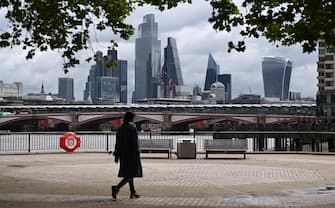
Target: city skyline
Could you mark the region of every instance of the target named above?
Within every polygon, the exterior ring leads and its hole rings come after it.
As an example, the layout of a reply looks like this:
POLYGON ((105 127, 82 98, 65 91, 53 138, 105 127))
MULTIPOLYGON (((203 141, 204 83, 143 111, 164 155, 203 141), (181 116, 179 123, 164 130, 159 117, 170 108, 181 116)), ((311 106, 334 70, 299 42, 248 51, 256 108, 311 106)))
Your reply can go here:
MULTIPOLYGON (((276 47, 268 43, 264 39, 254 40, 247 40, 247 51, 244 53, 227 53, 227 41, 236 39, 234 33, 228 34, 221 32, 215 32, 211 27, 207 20, 211 13, 210 6, 204 2, 200 2, 189 5, 182 5, 178 8, 161 13, 157 10, 150 7, 139 8, 128 18, 127 22, 133 24, 135 28, 141 23, 144 15, 151 13, 155 14, 155 18, 159 25, 159 35, 158 39, 163 40, 161 48, 166 45, 165 42, 168 36, 174 37, 178 42, 178 50, 183 74, 192 74, 192 77, 185 76, 184 81, 185 85, 193 86, 198 85, 203 87, 205 78, 204 70, 207 64, 207 59, 209 51, 214 56, 217 62, 221 67, 221 73, 228 73, 232 74, 233 87, 232 92, 233 98, 240 93, 248 93, 250 88, 253 93, 264 95, 261 72, 261 58, 264 56, 281 56, 292 60, 295 66, 292 72, 292 84, 289 90, 302 92, 303 97, 309 96, 315 97, 317 89, 317 54, 303 54, 300 46, 286 47, 276 47), (197 15, 185 12, 191 8, 197 15), (175 21, 175 25, 170 23, 175 21)), ((71 70, 67 76, 62 71, 62 60, 59 54, 55 52, 44 54, 38 53, 35 59, 27 62, 24 57, 25 52, 18 48, 12 50, 6 49, 0 49, 3 73, 1 79, 8 83, 16 82, 18 81, 23 82, 24 90, 24 94, 38 92, 43 79, 46 92, 56 93, 58 88, 57 81, 57 77, 69 76, 74 78, 75 86, 75 94, 76 100, 82 100, 82 91, 85 85, 85 79, 92 63, 87 63, 83 61, 87 54, 91 54, 91 52, 83 52, 81 65, 71 70), (26 74, 30 74, 29 78, 26 74)), ((117 39, 119 46, 117 49, 121 57, 128 60, 128 65, 129 73, 128 77, 129 83, 128 95, 131 95, 134 85, 135 46, 134 42, 137 35, 135 31, 135 35, 128 41, 117 39)), ((97 35, 98 42, 93 46, 95 50, 105 51, 108 46, 108 39, 114 36, 109 32, 105 32, 97 35)))
POLYGON ((96 60, 95 64, 91 66, 83 94, 84 100, 87 101, 91 101, 94 103, 111 103, 118 102, 127 103, 127 65, 127 61, 119 59, 118 55, 117 50, 113 49, 107 49, 107 56, 104 56, 102 51, 98 51, 96 55, 96 60), (111 62, 115 62, 116 66, 109 66, 111 62))

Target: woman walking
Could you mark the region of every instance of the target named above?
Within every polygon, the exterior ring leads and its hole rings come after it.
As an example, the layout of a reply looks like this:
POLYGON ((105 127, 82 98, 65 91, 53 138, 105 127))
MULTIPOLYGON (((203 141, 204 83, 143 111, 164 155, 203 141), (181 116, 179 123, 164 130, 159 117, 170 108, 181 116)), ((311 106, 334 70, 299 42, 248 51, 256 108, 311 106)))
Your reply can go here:
POLYGON ((118 176, 123 178, 118 185, 112 187, 112 196, 115 201, 117 196, 117 195, 122 186, 129 182, 130 194, 130 198, 138 198, 141 196, 136 193, 134 185, 133 177, 142 177, 142 167, 140 159, 140 151, 136 126, 133 122, 135 115, 132 111, 127 111, 124 116, 123 123, 119 128, 116 135, 116 141, 114 154, 115 158, 114 160, 117 164, 120 160, 120 166, 118 176))

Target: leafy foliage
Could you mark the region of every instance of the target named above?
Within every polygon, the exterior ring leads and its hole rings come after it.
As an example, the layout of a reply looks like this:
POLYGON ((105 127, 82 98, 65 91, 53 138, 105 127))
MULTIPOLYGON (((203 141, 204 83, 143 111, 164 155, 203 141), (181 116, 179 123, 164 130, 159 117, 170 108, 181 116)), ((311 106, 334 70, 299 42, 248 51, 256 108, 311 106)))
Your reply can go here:
MULTIPOLYGON (((214 29, 226 31, 230 31, 232 27, 239 27, 241 36, 258 38, 261 36, 265 37, 269 42, 286 46, 297 44, 301 44, 304 52, 311 52, 315 50, 319 39, 324 39, 327 45, 335 45, 335 20, 334 16, 335 12, 335 4, 333 0, 295 0, 291 1, 277 0, 259 1, 261 0, 244 0, 241 5, 239 10, 236 4, 229 0, 212 0, 211 3, 213 10, 212 16, 209 20, 213 25, 214 29)), ((245 47, 244 41, 239 41, 237 45, 230 42, 230 49, 234 48, 239 51, 244 51, 245 47)))
MULTIPOLYGON (((0 9, 6 10, 5 17, 8 21, 8 30, 0 32, 0 47, 12 47, 20 44, 27 52, 26 59, 32 59, 37 51, 55 50, 60 52, 64 60, 64 71, 68 72, 68 68, 73 67, 81 62, 75 55, 80 51, 91 47, 91 29, 102 31, 111 28, 114 33, 127 40, 134 32, 134 26, 125 23, 125 19, 130 15, 137 6, 150 5, 155 6, 161 10, 170 9, 181 3, 192 3, 192 0, 96 0, 92 1, 86 0, 0 0, 0 9)), ((297 43, 301 44, 304 52, 310 52, 315 51, 318 39, 324 39, 327 45, 335 45, 335 37, 334 33, 335 23, 335 4, 333 0, 293 0, 289 1, 279 0, 270 0, 266 1, 256 0, 245 0, 239 5, 231 0, 204 0, 209 2, 213 8, 212 16, 209 20, 215 30, 229 32, 234 28, 238 28, 243 39, 236 43, 228 42, 229 50, 234 49, 238 51, 244 51, 246 47, 243 38, 248 37, 258 38, 264 36, 269 42, 289 46, 297 43)), ((117 47, 116 42, 111 39, 111 47, 117 47)), ((87 61, 92 60, 88 57, 87 61)))
MULTIPOLYGON (((93 1, 85 0, 58 1, 52 0, 1 0, 0 8, 5 8, 7 12, 5 17, 8 21, 8 31, 3 32, 0 36, 0 47, 12 47, 16 45, 22 45, 24 49, 28 50, 26 58, 31 59, 35 54, 36 50, 42 51, 53 50, 60 51, 64 60, 64 69, 66 73, 68 68, 79 64, 79 59, 75 56, 78 51, 89 48, 90 44, 90 27, 100 31, 104 30, 108 27, 122 38, 127 40, 133 33, 133 26, 124 23, 125 18, 133 11, 134 6, 132 1, 118 0, 97 0, 93 1)), ((113 40, 110 45, 114 46, 115 42, 113 40)))

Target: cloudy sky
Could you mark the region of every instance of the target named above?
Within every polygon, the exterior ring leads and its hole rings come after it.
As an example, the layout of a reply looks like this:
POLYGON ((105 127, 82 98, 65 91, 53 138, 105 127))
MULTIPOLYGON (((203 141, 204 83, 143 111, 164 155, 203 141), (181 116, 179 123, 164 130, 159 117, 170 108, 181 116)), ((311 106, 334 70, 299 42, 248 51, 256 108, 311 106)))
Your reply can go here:
MULTIPOLYGON (((248 49, 243 53, 233 52, 227 53, 227 42, 231 40, 241 40, 236 31, 231 33, 217 32, 213 30, 211 24, 207 21, 211 14, 211 8, 207 1, 194 1, 193 5, 185 4, 171 10, 162 12, 152 7, 140 7, 126 20, 136 28, 143 20, 143 16, 150 13, 154 14, 159 26, 159 38, 162 43, 162 52, 167 43, 167 37, 173 37, 177 40, 177 44, 184 82, 188 86, 200 85, 203 89, 209 52, 220 66, 220 73, 232 73, 232 91, 234 97, 242 93, 251 93, 264 95, 261 68, 261 61, 263 56, 280 56, 290 59, 293 63, 293 69, 291 78, 290 91, 301 92, 303 97, 315 97, 317 89, 317 72, 316 67, 317 53, 303 54, 300 46, 286 47, 276 47, 263 39, 246 39, 248 49)), ((83 91, 91 63, 85 63, 84 58, 92 55, 92 51, 87 51, 80 54, 82 58, 82 63, 65 75, 62 70, 63 60, 58 52, 38 53, 33 60, 26 61, 25 56, 26 52, 17 47, 13 49, 0 49, 0 62, 1 72, 0 79, 6 83, 10 83, 19 81, 23 82, 25 94, 39 92, 43 80, 46 92, 57 93, 58 89, 58 77, 73 77, 75 81, 75 94, 76 100, 82 100, 83 91)), ((106 54, 109 40, 116 37, 119 42, 118 53, 119 58, 128 60, 128 79, 129 93, 134 89, 135 40, 138 32, 128 41, 120 40, 109 31, 105 31, 92 38, 94 51, 99 50, 106 54)), ((5 29, 5 22, 0 18, 0 29, 5 29)))

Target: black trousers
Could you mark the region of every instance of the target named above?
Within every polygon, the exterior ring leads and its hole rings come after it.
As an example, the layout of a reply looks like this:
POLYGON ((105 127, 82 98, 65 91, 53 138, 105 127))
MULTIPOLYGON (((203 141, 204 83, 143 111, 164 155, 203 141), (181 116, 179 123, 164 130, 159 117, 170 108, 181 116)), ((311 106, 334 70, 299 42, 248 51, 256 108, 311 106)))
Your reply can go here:
POLYGON ((122 189, 120 188, 122 187, 127 183, 129 183, 129 188, 131 193, 135 193, 137 191, 135 191, 133 178, 123 178, 117 186, 118 189, 122 189))

